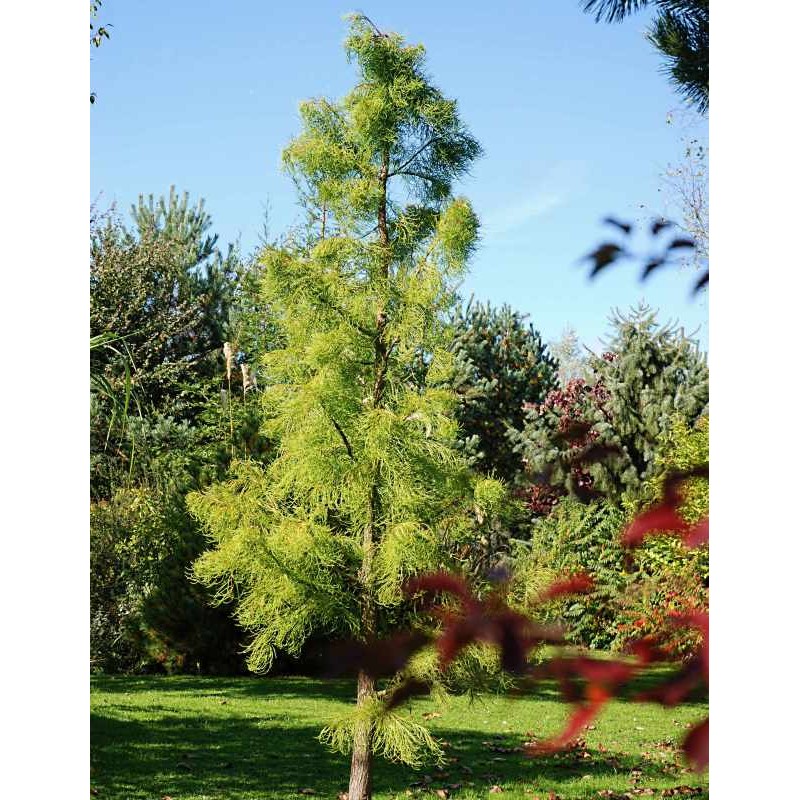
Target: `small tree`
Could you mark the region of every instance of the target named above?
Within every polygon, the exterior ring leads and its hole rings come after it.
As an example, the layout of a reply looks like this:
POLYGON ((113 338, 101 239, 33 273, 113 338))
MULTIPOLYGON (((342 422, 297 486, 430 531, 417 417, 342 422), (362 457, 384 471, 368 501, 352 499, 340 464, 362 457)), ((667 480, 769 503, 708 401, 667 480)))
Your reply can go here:
POLYGON ((582 345, 575 329, 568 325, 562 332, 561 337, 557 340, 550 342, 548 346, 550 352, 558 364, 557 376, 559 385, 563 388, 572 380, 578 378, 585 380, 591 379, 591 371, 588 364, 588 351, 582 345))
POLYGON ((555 385, 556 362, 548 354, 539 334, 523 316, 506 305, 496 309, 487 304, 469 302, 465 308, 459 308, 453 322, 455 333, 452 349, 460 364, 455 386, 459 396, 458 419, 468 452, 474 455, 476 467, 485 473, 492 473, 512 483, 524 467, 520 455, 514 451, 508 432, 521 430, 525 421, 525 404, 539 403, 555 385))
MULTIPOLYGON (((472 536, 462 513, 463 504, 498 499, 503 489, 488 481, 473 501, 467 462, 456 452, 455 395, 448 386, 454 360, 447 347, 445 316, 453 301, 453 288, 475 244, 478 222, 467 200, 452 198, 452 181, 463 174, 481 149, 460 122, 455 104, 431 84, 424 71, 424 49, 378 31, 364 16, 353 16, 345 51, 358 67, 358 85, 340 103, 317 99, 301 104, 303 131, 284 151, 284 163, 318 222, 317 236, 306 244, 264 252, 265 301, 277 312, 286 335, 285 347, 264 355, 262 375, 266 430, 280 442, 277 458, 267 467, 242 462, 236 479, 189 498, 195 514, 207 525, 215 547, 196 563, 196 575, 216 588, 218 600, 238 597, 238 619, 253 633, 248 662, 254 670, 268 669, 277 647, 295 654, 313 631, 353 635, 367 641, 401 621, 405 607, 399 587, 406 576, 447 563, 450 547, 472 536)), ((432 743, 425 729, 396 713, 379 711, 374 679, 362 669, 357 676, 357 710, 350 720, 325 732, 331 743, 352 748, 349 800, 370 798, 372 752, 414 762, 421 744, 432 743)))

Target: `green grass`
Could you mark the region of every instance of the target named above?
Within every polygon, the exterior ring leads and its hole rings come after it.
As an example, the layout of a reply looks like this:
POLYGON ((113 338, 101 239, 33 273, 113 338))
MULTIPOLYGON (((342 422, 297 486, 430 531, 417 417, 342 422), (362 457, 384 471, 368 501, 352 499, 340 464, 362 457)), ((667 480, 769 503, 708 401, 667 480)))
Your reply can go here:
MULTIPOLYGON (((299 789, 311 789, 319 798, 334 798, 347 787, 349 758, 327 751, 316 739, 322 726, 352 700, 354 688, 350 682, 289 678, 99 677, 92 679, 91 728, 91 785, 99 800, 162 800, 260 800, 300 797, 299 789)), ((462 787, 448 790, 450 798, 547 798, 550 791, 563 800, 602 797, 600 790, 612 790, 620 797, 661 796, 664 789, 680 786, 702 787, 701 797, 708 797, 707 777, 687 772, 676 747, 689 724, 705 716, 708 707, 702 699, 675 709, 616 700, 585 734, 586 745, 569 754, 537 760, 502 750, 520 746, 529 730, 540 736, 556 733, 568 713, 553 686, 541 686, 535 695, 518 698, 486 696, 470 705, 466 697, 458 697, 442 708, 429 700, 416 701, 406 710, 420 720, 423 713, 441 713, 428 722, 434 735, 446 741, 450 763, 442 771, 432 766, 418 771, 379 760, 374 775, 375 798, 437 797, 435 790, 459 783, 462 787), (493 784, 502 787, 502 795, 488 793, 493 784)))

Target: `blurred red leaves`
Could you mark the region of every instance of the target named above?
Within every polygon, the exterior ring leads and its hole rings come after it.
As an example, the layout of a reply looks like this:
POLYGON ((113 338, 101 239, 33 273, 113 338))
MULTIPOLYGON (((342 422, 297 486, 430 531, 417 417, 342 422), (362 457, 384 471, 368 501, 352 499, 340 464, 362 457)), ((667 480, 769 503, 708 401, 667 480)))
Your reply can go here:
POLYGON ((477 598, 464 580, 450 574, 441 572, 413 579, 405 585, 406 594, 412 597, 418 594, 450 594, 460 602, 456 609, 442 605, 433 611, 442 623, 441 633, 436 640, 441 669, 445 669, 467 645, 479 642, 495 645, 500 649, 502 669, 517 674, 527 671, 528 655, 533 648, 545 642, 560 643, 564 640, 560 629, 539 624, 524 615, 509 608, 504 599, 500 588, 496 588, 483 599, 477 598))
POLYGON ((644 538, 651 535, 669 532, 676 533, 682 536, 689 527, 672 504, 665 502, 636 517, 627 528, 623 534, 622 541, 623 545, 630 547, 640 544, 644 538))
POLYGON ((526 752, 530 755, 548 754, 567 747, 597 716, 608 701, 618 694, 622 686, 628 682, 645 663, 644 653, 637 662, 631 663, 614 660, 602 660, 585 657, 555 658, 532 671, 532 678, 551 677, 558 680, 563 698, 574 705, 574 709, 564 729, 556 736, 543 742, 531 743, 526 746, 526 752))
POLYGON ((684 740, 683 747, 685 753, 692 767, 696 771, 702 771, 707 769, 709 761, 709 719, 707 718, 698 724, 692 729, 684 740))
POLYGON ((577 573, 563 580, 556 581, 541 594, 540 599, 542 601, 550 600, 559 597, 576 594, 582 594, 590 592, 594 586, 594 582, 590 575, 583 573, 577 573))
MULTIPOLYGON (((664 659, 665 654, 652 637, 640 639, 629 644, 629 659, 601 659, 580 655, 559 655, 535 667, 528 662, 531 651, 542 643, 564 645, 563 633, 558 627, 542 625, 508 606, 502 579, 481 599, 463 578, 445 571, 412 578, 403 588, 407 597, 418 602, 442 623, 436 637, 406 631, 384 640, 350 644, 342 650, 340 669, 363 669, 376 678, 399 673, 413 654, 431 641, 436 645, 441 669, 445 670, 466 647, 474 643, 487 643, 500 649, 502 668, 521 677, 527 685, 543 679, 556 680, 563 699, 575 706, 562 732, 547 740, 526 745, 528 755, 551 753, 569 746, 596 717, 610 700, 619 696, 632 679, 650 663, 664 659), (451 598, 441 603, 442 596, 451 598)), ((681 486, 688 478, 708 477, 708 465, 666 477, 663 502, 636 517, 622 534, 623 544, 633 548, 649 536, 671 534, 680 536, 686 548, 708 543, 708 519, 691 526, 680 516, 681 486)), ((696 689, 709 683, 708 614, 699 611, 671 616, 671 625, 693 627, 702 634, 702 644, 695 655, 665 682, 632 698, 636 702, 657 702, 670 707, 685 700, 696 689)), ((692 768, 698 771, 708 768, 708 722, 707 718, 691 729, 682 746, 692 768)), ((590 575, 578 573, 554 582, 539 595, 539 602, 592 591, 593 583, 590 575)), ((413 696, 428 693, 429 685, 411 677, 391 691, 385 705, 392 709, 413 696)))
POLYGON ((672 534, 678 535, 687 547, 692 548, 708 542, 709 529, 707 517, 694 525, 688 524, 680 515, 675 504, 671 502, 664 502, 636 517, 624 532, 622 539, 623 544, 628 547, 634 547, 642 542, 645 537, 659 534, 663 535, 672 534))
POLYGON ((329 668, 328 672, 330 677, 339 677, 345 675, 355 675, 360 671, 365 672, 375 679, 392 676, 402 669, 413 655, 430 641, 430 637, 421 631, 401 631, 389 637, 381 639, 373 638, 366 641, 351 641, 339 642, 328 649, 327 660, 329 668))

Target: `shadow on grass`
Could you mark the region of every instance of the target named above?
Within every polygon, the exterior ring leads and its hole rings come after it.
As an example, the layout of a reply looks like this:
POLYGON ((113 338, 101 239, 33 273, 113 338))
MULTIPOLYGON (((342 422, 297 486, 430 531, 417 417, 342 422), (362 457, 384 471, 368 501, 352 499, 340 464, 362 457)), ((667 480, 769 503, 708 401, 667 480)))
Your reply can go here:
MULTIPOLYGON (((352 700, 353 686, 351 681, 322 681, 299 678, 241 679, 174 677, 170 678, 94 678, 95 688, 112 696, 108 705, 98 707, 91 717, 92 786, 98 789, 100 800, 135 800, 168 797, 239 798, 270 798, 297 797, 300 789, 311 789, 320 797, 334 797, 347 786, 349 758, 330 752, 317 741, 321 723, 310 723, 307 714, 292 715, 291 704, 280 714, 259 713, 251 708, 243 715, 188 710, 164 703, 155 695, 154 703, 126 702, 125 695, 144 691, 181 693, 208 698, 256 698, 352 700)), ((662 765, 621 753, 612 755, 595 750, 531 759, 518 752, 502 753, 521 744, 519 735, 499 735, 434 725, 433 734, 447 742, 448 765, 443 770, 430 767, 417 771, 377 759, 373 784, 379 793, 404 795, 407 788, 420 781, 434 789, 454 784, 474 785, 474 791, 484 793, 493 785, 547 780, 555 786, 587 776, 627 783, 631 770, 639 770, 643 779, 665 779, 662 765)), ((542 684, 533 695, 549 700, 557 699, 556 688, 542 684)), ((648 688, 646 681, 636 688, 648 688)))
MULTIPOLYGON (((354 694, 355 679, 326 679, 295 676, 288 677, 256 676, 241 677, 173 676, 145 676, 139 677, 117 676, 94 676, 91 681, 95 687, 106 693, 129 693, 164 690, 193 694, 200 697, 220 696, 264 698, 273 696, 288 699, 321 699, 350 701, 354 694)), ((628 700, 641 692, 649 691, 669 678, 679 668, 671 664, 655 664, 632 680, 617 699, 621 701, 628 700)), ((561 694, 555 681, 543 680, 521 692, 520 697, 547 700, 561 700, 561 694)), ((707 690, 699 689, 688 698, 689 704, 708 702, 707 690)))
MULTIPOLYGON (((320 726, 260 727, 257 721, 233 718, 160 719, 144 722, 91 715, 93 758, 92 784, 103 798, 147 798, 199 796, 229 798, 243 796, 295 797, 301 789, 311 789, 319 796, 332 797, 347 787, 348 758, 328 751, 317 741, 320 726)), ((529 759, 518 753, 498 757, 485 743, 487 734, 462 730, 438 729, 435 734, 448 742, 447 757, 458 760, 441 769, 432 767, 419 771, 377 760, 373 784, 380 792, 401 793, 417 782, 435 789, 458 783, 486 791, 494 784, 546 780, 554 785, 586 775, 596 778, 623 776, 623 782, 632 769, 640 770, 643 777, 664 778, 657 766, 631 757, 609 756, 592 750, 590 760, 565 755, 544 759, 529 759)), ((519 736, 491 736, 492 747, 513 747, 520 744, 519 736)))

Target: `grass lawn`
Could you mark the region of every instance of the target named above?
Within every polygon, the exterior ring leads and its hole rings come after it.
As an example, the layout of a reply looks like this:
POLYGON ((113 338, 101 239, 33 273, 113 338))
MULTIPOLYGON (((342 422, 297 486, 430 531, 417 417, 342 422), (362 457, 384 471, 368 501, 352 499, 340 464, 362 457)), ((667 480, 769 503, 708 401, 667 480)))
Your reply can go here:
MULTIPOLYGON (((317 798, 334 798, 347 788, 349 759, 326 750, 315 738, 326 721, 353 699, 354 687, 351 682, 288 678, 100 677, 92 679, 91 726, 91 787, 98 800, 163 800, 260 800, 303 797, 299 790, 311 790, 317 798)), ((418 716, 435 713, 428 723, 434 735, 446 741, 450 763, 442 770, 432 766, 418 771, 378 760, 374 777, 375 798, 446 797, 457 799, 502 797, 547 800, 550 792, 563 800, 665 796, 708 796, 708 777, 687 772, 676 747, 690 724, 706 715, 707 705, 702 699, 675 709, 616 700, 585 734, 585 745, 560 756, 532 759, 510 750, 524 742, 528 730, 540 736, 556 733, 568 713, 553 687, 542 686, 535 695, 515 699, 491 695, 472 703, 460 696, 442 708, 427 699, 413 702, 406 711, 418 716)))

